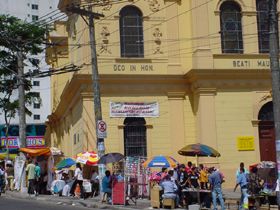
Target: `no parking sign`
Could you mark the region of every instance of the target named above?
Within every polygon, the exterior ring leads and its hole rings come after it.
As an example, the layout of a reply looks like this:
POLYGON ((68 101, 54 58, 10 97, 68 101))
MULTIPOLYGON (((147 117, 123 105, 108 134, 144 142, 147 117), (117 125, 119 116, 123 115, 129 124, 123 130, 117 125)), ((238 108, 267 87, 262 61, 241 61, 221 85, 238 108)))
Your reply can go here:
POLYGON ((97 127, 97 137, 100 138, 107 138, 107 126, 105 122, 106 121, 100 120, 98 120, 97 127))

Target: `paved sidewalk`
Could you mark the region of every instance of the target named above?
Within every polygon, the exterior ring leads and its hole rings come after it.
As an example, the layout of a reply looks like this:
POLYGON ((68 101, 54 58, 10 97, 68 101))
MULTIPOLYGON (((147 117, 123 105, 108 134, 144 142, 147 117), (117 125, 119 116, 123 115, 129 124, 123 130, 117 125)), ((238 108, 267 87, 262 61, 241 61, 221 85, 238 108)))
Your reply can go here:
POLYGON ((1 196, 4 196, 14 198, 33 200, 45 202, 50 202, 54 204, 61 205, 83 206, 84 207, 102 209, 125 209, 129 210, 134 209, 149 209, 150 203, 150 201, 145 199, 138 199, 137 201, 137 205, 132 204, 124 206, 120 205, 111 205, 103 203, 101 201, 100 197, 90 198, 85 199, 85 200, 77 198, 71 197, 65 197, 54 195, 41 195, 34 197, 35 196, 30 196, 26 193, 23 193, 15 191, 7 191, 1 196))
MULTIPOLYGON (((85 200, 72 197, 63 197, 55 195, 40 195, 36 197, 32 197, 30 196, 26 193, 22 193, 14 191, 8 191, 2 195, 5 196, 15 198, 34 200, 45 202, 49 202, 54 203, 58 205, 64 205, 81 206, 90 208, 105 209, 125 209, 129 210, 134 209, 152 209, 150 206, 150 201, 146 199, 138 199, 136 205, 133 204, 125 206, 119 205, 112 205, 101 203, 101 201, 100 197, 90 198, 85 199, 85 200)), ((240 192, 233 192, 232 188, 227 190, 223 190, 226 199, 239 200, 240 198, 240 192)))

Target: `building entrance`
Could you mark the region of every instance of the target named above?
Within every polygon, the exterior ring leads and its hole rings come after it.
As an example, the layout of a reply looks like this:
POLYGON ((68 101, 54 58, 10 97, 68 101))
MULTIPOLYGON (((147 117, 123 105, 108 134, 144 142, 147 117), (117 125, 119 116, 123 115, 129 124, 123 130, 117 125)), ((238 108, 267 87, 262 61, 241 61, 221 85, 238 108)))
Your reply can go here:
POLYGON ((261 161, 272 161, 276 162, 276 158, 275 139, 275 130, 274 126, 273 107, 273 102, 269 102, 264 105, 263 106, 260 111, 258 116, 258 120, 260 120, 259 125, 259 139, 260 155, 261 161))

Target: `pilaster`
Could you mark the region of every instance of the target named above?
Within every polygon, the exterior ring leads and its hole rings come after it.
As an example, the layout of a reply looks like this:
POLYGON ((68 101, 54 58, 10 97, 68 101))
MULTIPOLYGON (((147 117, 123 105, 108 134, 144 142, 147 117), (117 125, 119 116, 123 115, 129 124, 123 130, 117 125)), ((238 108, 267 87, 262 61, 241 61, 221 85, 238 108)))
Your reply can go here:
POLYGON ((196 119, 196 129, 197 143, 200 143, 205 144, 214 148, 217 148, 218 144, 217 143, 217 136, 216 117, 215 102, 215 98, 217 90, 214 88, 197 88, 193 90, 194 96, 194 103, 196 119))
POLYGON ((185 92, 168 92, 168 98, 169 108, 170 118, 169 116, 170 122, 170 139, 171 145, 170 150, 170 154, 177 154, 178 150, 185 146, 185 133, 184 124, 185 126, 184 119, 184 110, 185 92))

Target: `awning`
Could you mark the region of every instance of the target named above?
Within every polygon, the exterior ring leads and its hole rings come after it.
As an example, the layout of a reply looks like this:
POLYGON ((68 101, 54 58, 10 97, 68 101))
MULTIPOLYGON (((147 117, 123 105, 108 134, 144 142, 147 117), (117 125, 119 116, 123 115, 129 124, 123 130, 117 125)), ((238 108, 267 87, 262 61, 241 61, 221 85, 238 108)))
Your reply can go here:
MULTIPOLYGON (((7 155, 6 151, 5 153, 0 153, 0 160, 6 159, 7 155)), ((16 154, 9 154, 9 159, 13 159, 11 160, 16 159, 14 158, 18 155, 16 154)))
POLYGON ((51 152, 49 148, 35 148, 37 149, 33 148, 35 149, 29 148, 20 148, 20 151, 28 154, 31 156, 39 156, 43 155, 47 156, 51 155, 51 152))

